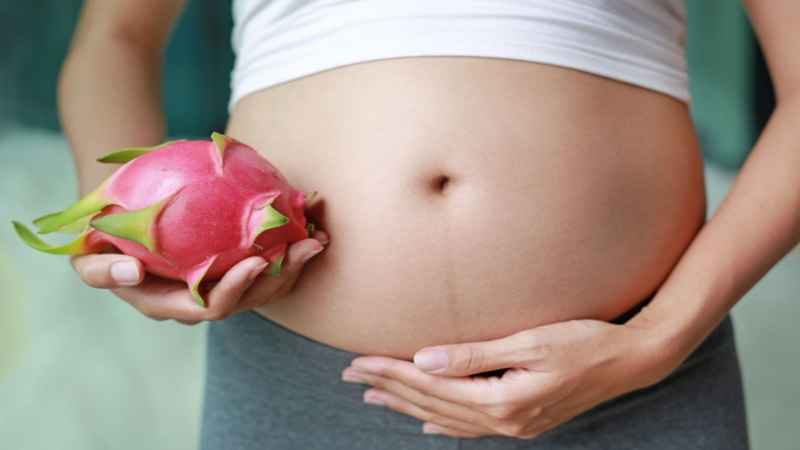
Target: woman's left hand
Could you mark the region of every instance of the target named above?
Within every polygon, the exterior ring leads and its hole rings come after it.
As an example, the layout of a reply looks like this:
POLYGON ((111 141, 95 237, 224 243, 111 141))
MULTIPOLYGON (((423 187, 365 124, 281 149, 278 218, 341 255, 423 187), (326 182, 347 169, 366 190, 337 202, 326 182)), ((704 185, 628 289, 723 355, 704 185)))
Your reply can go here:
POLYGON ((491 341, 428 347, 415 353, 414 362, 378 356, 362 356, 354 359, 342 374, 342 380, 374 386, 363 394, 365 402, 384 406, 423 421, 423 432, 464 438, 498 435, 529 439, 555 427, 601 403, 626 393, 655 384, 666 376, 683 360, 682 356, 669 351, 655 333, 647 329, 592 320, 575 320, 542 326, 491 341), (508 368, 501 376, 474 376, 481 373, 508 368))

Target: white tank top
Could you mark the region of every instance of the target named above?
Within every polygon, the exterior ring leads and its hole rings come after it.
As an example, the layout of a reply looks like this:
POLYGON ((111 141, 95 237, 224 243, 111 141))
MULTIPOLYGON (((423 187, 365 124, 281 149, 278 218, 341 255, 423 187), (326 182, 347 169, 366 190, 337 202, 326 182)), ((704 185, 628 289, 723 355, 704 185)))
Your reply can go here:
POLYGON ((231 79, 230 109, 245 95, 261 89, 336 67, 362 62, 396 57, 450 55, 493 57, 523 60, 568 67, 630 83, 664 93, 686 102, 690 101, 685 54, 685 12, 683 0, 233 0, 234 26, 232 40, 236 60, 231 79))

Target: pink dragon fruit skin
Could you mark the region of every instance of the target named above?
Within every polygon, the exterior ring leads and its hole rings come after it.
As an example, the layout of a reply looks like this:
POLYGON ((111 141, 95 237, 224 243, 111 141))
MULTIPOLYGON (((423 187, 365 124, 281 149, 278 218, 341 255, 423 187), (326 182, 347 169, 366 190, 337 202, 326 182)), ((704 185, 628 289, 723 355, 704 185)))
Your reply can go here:
POLYGON ((78 238, 66 245, 52 246, 42 241, 22 224, 13 222, 17 233, 31 247, 48 253, 78 255, 99 252, 112 245, 124 253, 140 259, 148 272, 167 278, 186 281, 196 301, 206 305, 199 291, 200 281, 218 279, 233 265, 249 256, 260 255, 270 262, 270 274, 279 275, 288 244, 307 238, 313 231, 313 224, 307 223, 304 211, 313 196, 294 189, 277 169, 250 147, 229 137, 214 132, 211 141, 187 140, 169 142, 156 147, 125 149, 111 154, 98 161, 124 164, 92 192, 64 211, 44 216, 34 221, 40 234, 55 232, 80 232, 78 238))

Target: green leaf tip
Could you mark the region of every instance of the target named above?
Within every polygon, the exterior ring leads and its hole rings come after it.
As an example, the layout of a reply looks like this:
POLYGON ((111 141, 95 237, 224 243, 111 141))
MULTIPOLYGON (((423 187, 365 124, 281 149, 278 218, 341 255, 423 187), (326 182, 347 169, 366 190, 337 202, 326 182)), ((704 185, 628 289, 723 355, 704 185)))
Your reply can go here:
POLYGON ((43 241, 24 225, 16 221, 11 221, 16 233, 27 245, 37 250, 47 253, 61 255, 80 255, 88 253, 86 245, 86 240, 89 230, 87 230, 76 239, 64 245, 52 245, 43 241))
POLYGON ((306 226, 307 233, 308 237, 312 237, 313 234, 315 230, 315 226, 314 223, 310 222, 308 222, 306 226))
POLYGON ((157 244, 155 234, 155 224, 158 217, 165 205, 173 196, 168 197, 148 207, 137 210, 115 213, 100 217, 90 221, 91 227, 110 235, 137 242, 146 247, 151 253, 157 253, 157 244))
POLYGON ((43 221, 51 219, 56 216, 62 213, 60 212, 54 212, 56 213, 52 213, 44 215, 33 220, 34 225, 35 224, 40 223, 43 221))
POLYGON ((132 161, 132 160, 149 152, 149 149, 141 148, 128 148, 113 152, 97 159, 97 162, 111 164, 123 164, 132 161))
POLYGON ((103 192, 105 188, 106 182, 104 182, 94 191, 84 197, 67 209, 59 212, 45 215, 34 220, 33 223, 37 226, 39 234, 45 234, 57 231, 63 231, 66 229, 73 229, 74 227, 70 225, 98 212, 107 206, 112 202, 104 197, 103 192))
POLYGON ((288 223, 289 219, 270 205, 266 205, 263 210, 264 214, 263 218, 255 234, 258 235, 265 231, 282 226, 288 223))
POLYGON ((63 226, 54 231, 66 234, 79 234, 86 230, 89 226, 91 219, 98 213, 92 213, 81 218, 69 224, 63 226))
POLYGON ((201 294, 200 293, 200 285, 208 272, 218 257, 218 255, 210 256, 202 263, 190 270, 186 277, 191 295, 197 304, 202 307, 206 308, 206 303, 201 294))
POLYGON ((216 132, 212 132, 211 139, 215 145, 220 155, 223 155, 225 151, 231 140, 226 135, 216 132))
POLYGON ((124 164, 133 160, 138 157, 150 152, 173 144, 178 142, 182 142, 184 140, 171 140, 173 141, 168 141, 153 147, 131 147, 119 149, 96 160, 101 163, 120 164, 124 164))
POLYGON ((269 271, 269 276, 279 276, 282 271, 282 267, 285 256, 281 255, 274 259, 270 264, 269 271))

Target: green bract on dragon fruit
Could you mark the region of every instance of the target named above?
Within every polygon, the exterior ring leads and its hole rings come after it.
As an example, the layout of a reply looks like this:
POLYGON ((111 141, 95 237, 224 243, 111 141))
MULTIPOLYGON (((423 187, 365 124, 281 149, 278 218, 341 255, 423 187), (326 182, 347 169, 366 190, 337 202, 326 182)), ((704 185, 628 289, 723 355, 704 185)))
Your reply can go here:
POLYGON ((308 194, 293 188, 276 168, 249 146, 216 132, 210 140, 187 140, 171 141, 156 147, 123 149, 98 160, 105 163, 124 164, 93 191, 64 211, 46 215, 33 221, 40 234, 59 232, 78 234, 76 239, 64 245, 51 245, 44 242, 21 223, 12 222, 18 234, 30 247, 53 254, 78 255, 101 252, 113 247, 142 261, 147 272, 166 278, 186 281, 197 303, 206 305, 198 289, 201 281, 218 279, 233 265, 247 257, 260 255, 270 262, 270 274, 279 275, 288 244, 310 237, 314 227, 305 217, 305 209, 316 193, 308 194))

